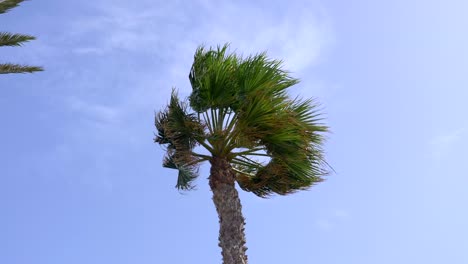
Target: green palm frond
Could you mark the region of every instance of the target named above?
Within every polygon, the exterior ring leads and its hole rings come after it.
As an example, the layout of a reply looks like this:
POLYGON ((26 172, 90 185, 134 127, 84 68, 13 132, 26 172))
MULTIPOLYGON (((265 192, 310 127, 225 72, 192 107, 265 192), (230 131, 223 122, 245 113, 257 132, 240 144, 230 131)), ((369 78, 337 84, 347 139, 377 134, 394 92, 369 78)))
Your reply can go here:
POLYGON ((284 91, 291 86, 298 83, 297 79, 290 77, 288 73, 282 69, 282 62, 278 60, 272 60, 267 57, 266 53, 260 53, 246 58, 240 63, 237 76, 238 76, 237 81, 240 87, 239 92, 240 96, 249 96, 249 94, 261 92, 274 97, 280 97, 285 95, 284 91))
POLYGON ((198 169, 197 164, 200 159, 192 150, 197 146, 200 139, 204 137, 204 127, 198 120, 196 115, 188 113, 186 103, 179 100, 175 90, 173 90, 169 104, 165 110, 158 113, 155 119, 155 123, 158 133, 155 138, 155 142, 167 146, 167 155, 162 163, 164 167, 180 170, 177 184, 177 188, 186 190, 191 188, 191 183, 197 176, 198 169))
POLYGON ((327 127, 319 123, 320 116, 315 109, 316 107, 311 100, 297 101, 287 101, 275 112, 266 113, 261 119, 263 123, 251 129, 247 129, 239 132, 244 137, 256 139, 259 145, 264 146, 266 153, 272 158, 267 165, 256 170, 255 176, 251 176, 252 172, 249 173, 250 177, 246 174, 239 173, 239 185, 245 190, 250 191, 262 197, 275 193, 283 195, 307 188, 318 182, 322 181, 327 172, 324 168, 326 164, 323 157, 323 152, 321 148, 324 139, 323 133, 327 132, 327 127))
POLYGON ((189 76, 193 91, 190 97, 190 104, 191 108, 200 113, 210 109, 228 108, 233 103, 235 91, 237 90, 235 74, 238 67, 239 59, 235 54, 227 54, 228 45, 218 46, 216 50, 212 50, 206 51, 203 46, 199 47, 195 53, 194 60, 189 76))
MULTIPOLYGON (((34 37, 29 35, 19 34, 14 34, 6 32, 0 32, 0 46, 21 46, 25 42, 36 39, 34 37)), ((43 67, 14 64, 8 63, 0 64, 0 74, 21 73, 31 73, 39 71, 43 71, 43 67)), ((24 0, 0 0, 0 14, 8 12, 11 9, 18 6, 24 0)))
POLYGON ((196 113, 188 113, 189 108, 185 103, 181 103, 173 93, 168 108, 156 116, 156 127, 158 131, 156 142, 167 146, 167 155, 163 166, 179 170, 178 188, 185 188, 196 176, 196 164, 200 161, 209 160, 213 157, 221 157, 230 162, 233 170, 237 173, 237 180, 241 188, 262 197, 266 197, 274 193, 284 195, 305 189, 321 181, 328 172, 322 149, 325 134, 329 129, 323 124, 319 106, 311 99, 291 99, 286 90, 300 81, 282 69, 282 61, 268 59, 265 52, 243 58, 233 53, 228 52, 228 45, 207 49, 202 46, 197 49, 189 76, 193 91, 189 98, 190 106, 196 113), (198 143, 209 151, 211 156, 199 155, 191 151, 198 143))
POLYGON ((42 67, 32 66, 23 65, 6 63, 7 64, 0 64, 0 74, 19 73, 30 73, 38 71, 43 71, 43 69, 42 67))
POLYGON ((326 165, 321 147, 324 139, 323 135, 329 129, 320 123, 321 117, 317 106, 313 100, 290 99, 286 90, 300 81, 282 69, 282 61, 268 59, 266 52, 243 58, 234 54, 228 54, 226 45, 215 49, 206 50, 202 47, 197 50, 190 75, 193 90, 190 100, 192 108, 198 112, 208 112, 215 109, 207 118, 209 124, 211 120, 222 120, 219 115, 232 112, 234 116, 233 123, 222 127, 221 132, 214 131, 215 136, 220 139, 225 151, 214 153, 228 156, 238 176, 238 183, 243 189, 264 197, 274 193, 283 195, 307 188, 318 182, 322 181, 322 177, 327 174, 326 165), (256 161, 248 156, 267 156, 271 160, 266 164, 256 161), (239 152, 232 151, 239 148, 247 150, 239 152))
POLYGON ((163 167, 178 170, 178 176, 176 186, 179 190, 190 190, 194 188, 193 183, 193 181, 197 178, 198 174, 198 167, 194 164, 181 165, 177 164, 174 160, 174 157, 169 155, 164 158, 163 163, 163 167))
POLYGON ((2 0, 4 1, 0 1, 0 14, 8 12, 11 9, 18 6, 20 3, 24 1, 25 0, 2 0))
POLYGON ((35 39, 35 37, 29 35, 17 34, 13 34, 6 32, 0 32, 0 46, 21 46, 22 44, 23 43, 35 39))
POLYGON ((169 144, 169 147, 176 149, 193 149, 197 144, 197 137, 204 137, 204 128, 202 124, 200 124, 196 115, 192 113, 188 113, 187 106, 185 102, 180 101, 175 90, 173 90, 169 104, 165 111, 160 112, 156 117, 155 124, 158 131, 158 136, 155 138, 155 142, 162 144, 169 144))

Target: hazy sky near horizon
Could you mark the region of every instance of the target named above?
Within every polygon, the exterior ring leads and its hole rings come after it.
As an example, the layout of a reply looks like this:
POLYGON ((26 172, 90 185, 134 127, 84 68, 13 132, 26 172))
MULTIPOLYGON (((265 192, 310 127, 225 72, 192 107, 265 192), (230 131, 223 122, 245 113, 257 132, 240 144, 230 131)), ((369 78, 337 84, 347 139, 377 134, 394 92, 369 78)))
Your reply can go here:
POLYGON ((218 241, 218 221, 207 182, 208 166, 202 167, 196 191, 180 193, 175 189, 176 172, 160 167, 164 151, 153 143, 154 113, 167 104, 172 87, 177 87, 183 97, 190 94, 188 75, 196 47, 201 44, 214 45, 230 42, 232 50, 245 54, 267 51, 270 57, 284 60, 285 68, 302 80, 290 94, 316 98, 323 106, 327 123, 332 131, 326 145, 327 159, 336 171, 324 182, 306 191, 283 197, 259 198, 250 193, 241 192, 246 228, 249 263, 412 264, 468 263, 468 153, 468 73, 467 2, 462 0, 432 1, 413 0, 375 1, 241 1, 137 1, 109 0, 83 1, 31 0, 0 16, 0 31, 35 35, 38 39, 18 48, 0 48, 0 62, 25 63, 44 66, 45 72, 16 75, 0 75, 0 263, 34 264, 222 263, 218 241))

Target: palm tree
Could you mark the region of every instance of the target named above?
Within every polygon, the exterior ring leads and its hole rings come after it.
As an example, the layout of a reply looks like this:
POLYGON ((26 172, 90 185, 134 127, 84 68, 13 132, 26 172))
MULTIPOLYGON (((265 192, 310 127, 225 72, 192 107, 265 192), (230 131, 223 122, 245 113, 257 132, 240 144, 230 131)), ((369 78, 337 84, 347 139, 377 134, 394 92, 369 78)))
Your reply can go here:
MULTIPOLYGON (((35 37, 29 35, 17 34, 13 34, 6 32, 0 32, 0 46, 20 46, 24 43, 35 39, 35 37)), ((37 71, 42 71, 43 69, 42 67, 22 65, 18 64, 6 63, 2 63, 4 64, 0 64, 0 74, 17 73, 31 73, 37 71)), ((0 14, 6 13, 11 9, 19 5, 19 4, 25 0, 4 0, 0 2, 0 14)))
POLYGON ((223 264, 247 264, 244 228, 244 221, 235 181, 245 191, 251 192, 260 197, 267 197, 273 194, 286 195, 299 190, 303 190, 321 181, 323 176, 327 173, 323 156, 322 145, 327 127, 320 123, 320 115, 313 100, 292 99, 287 95, 286 90, 299 82, 281 68, 281 61, 268 59, 265 52, 244 58, 233 53, 227 54, 228 45, 207 50, 201 46, 196 51, 189 77, 193 89, 188 101, 180 101, 174 89, 168 106, 156 115, 155 124, 157 131, 155 142, 165 146, 167 151, 163 163, 164 167, 178 170, 177 188, 181 190, 189 190, 198 175, 198 167, 201 162, 208 161, 211 165, 209 183, 220 222, 219 245, 222 249, 223 264))

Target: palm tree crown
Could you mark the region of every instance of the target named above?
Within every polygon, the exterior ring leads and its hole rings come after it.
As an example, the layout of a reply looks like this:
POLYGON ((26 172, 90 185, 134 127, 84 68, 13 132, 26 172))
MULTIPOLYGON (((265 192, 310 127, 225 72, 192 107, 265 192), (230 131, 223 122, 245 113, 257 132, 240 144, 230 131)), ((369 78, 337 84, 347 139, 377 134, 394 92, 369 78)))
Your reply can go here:
MULTIPOLYGON (((17 34, 13 34, 6 32, 0 32, 0 46, 20 46, 24 43, 35 39, 35 37, 29 35, 17 34)), ((18 64, 6 63, 2 63, 0 66, 0 74, 17 73, 31 73, 37 71, 42 71, 43 69, 42 67, 22 65, 18 64)), ((8 12, 11 9, 18 6, 18 5, 25 0, 0 0, 0 14, 8 12)))
POLYGON ((244 57, 228 52, 228 45, 207 49, 202 46, 197 49, 189 76, 193 91, 187 101, 181 101, 174 89, 168 107, 157 114, 155 120, 157 131, 155 142, 167 146, 167 153, 162 166, 178 170, 177 188, 184 190, 191 188, 193 180, 197 177, 199 162, 210 161, 215 157, 223 159, 229 162, 235 174, 235 179, 242 189, 263 197, 275 194, 285 195, 296 191, 305 189, 322 180, 327 171, 322 149, 324 134, 329 129, 322 124, 317 104, 311 99, 289 98, 286 89, 300 82, 283 69, 281 61, 269 59, 265 53, 244 57), (196 151, 197 145, 205 148, 209 153, 196 151))

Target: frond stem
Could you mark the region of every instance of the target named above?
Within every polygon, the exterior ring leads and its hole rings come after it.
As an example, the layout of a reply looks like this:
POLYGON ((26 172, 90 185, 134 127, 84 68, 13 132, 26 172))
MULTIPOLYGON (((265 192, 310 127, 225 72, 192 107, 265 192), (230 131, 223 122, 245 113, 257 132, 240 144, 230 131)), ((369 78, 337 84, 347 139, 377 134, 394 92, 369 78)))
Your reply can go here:
POLYGON ((205 140, 198 140, 196 141, 211 153, 215 152, 214 151, 213 147, 209 145, 205 142, 203 141, 205 140))
MULTIPOLYGON (((201 154, 193 152, 191 152, 191 155, 201 158, 194 162, 195 163, 199 163, 197 162, 205 161, 211 159, 211 156, 201 154)), ((190 162, 189 164, 191 164, 190 162)))
POLYGON ((236 156, 244 155, 261 156, 266 157, 270 157, 270 155, 263 153, 255 153, 255 151, 264 150, 264 148, 256 148, 248 150, 244 151, 231 153, 236 156))
POLYGON ((262 166, 264 165, 260 163, 245 156, 242 155, 240 156, 239 157, 244 159, 248 161, 249 162, 251 162, 260 166, 262 166))
POLYGON ((250 176, 250 177, 254 177, 256 175, 248 173, 247 173, 239 170, 235 168, 231 168, 232 170, 238 173, 250 176))
POLYGON ((213 129, 212 124, 207 112, 203 112, 203 116, 205 123, 206 123, 209 130, 210 134, 213 134, 213 129))
MULTIPOLYGON (((250 159, 246 158, 248 160, 242 160, 238 158, 234 158, 230 161, 233 163, 240 165, 249 166, 261 167, 264 166, 260 163, 250 159)), ((245 158, 244 156, 243 158, 245 158)))

